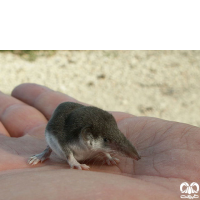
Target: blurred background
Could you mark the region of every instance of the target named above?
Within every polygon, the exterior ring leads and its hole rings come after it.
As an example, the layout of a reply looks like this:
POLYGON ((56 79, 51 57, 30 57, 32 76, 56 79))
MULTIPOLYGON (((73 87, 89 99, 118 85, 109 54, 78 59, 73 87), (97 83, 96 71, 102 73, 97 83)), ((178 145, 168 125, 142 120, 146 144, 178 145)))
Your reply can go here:
POLYGON ((10 94, 14 87, 22 83, 30 82, 47 86, 53 89, 67 94, 83 102, 111 111, 121 111, 130 113, 134 115, 156 117, 190 124, 200 126, 200 119, 199 115, 200 105, 200 51, 0 51, 0 90, 6 94, 10 94))

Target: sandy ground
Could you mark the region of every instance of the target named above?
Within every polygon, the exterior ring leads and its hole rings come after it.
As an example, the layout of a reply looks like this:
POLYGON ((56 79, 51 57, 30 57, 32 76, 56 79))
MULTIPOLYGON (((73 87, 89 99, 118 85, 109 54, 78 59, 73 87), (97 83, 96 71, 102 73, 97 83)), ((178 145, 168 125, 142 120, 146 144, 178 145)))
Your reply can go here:
POLYGON ((10 94, 13 88, 21 83, 30 82, 41 84, 70 95, 79 100, 109 110, 128 112, 140 116, 145 115, 176 121, 188 123, 193 125, 200 126, 200 119, 199 115, 200 109, 200 51, 57 51, 53 56, 49 57, 40 55, 34 62, 28 61, 21 57, 10 53, 0 53, 0 91, 10 94))

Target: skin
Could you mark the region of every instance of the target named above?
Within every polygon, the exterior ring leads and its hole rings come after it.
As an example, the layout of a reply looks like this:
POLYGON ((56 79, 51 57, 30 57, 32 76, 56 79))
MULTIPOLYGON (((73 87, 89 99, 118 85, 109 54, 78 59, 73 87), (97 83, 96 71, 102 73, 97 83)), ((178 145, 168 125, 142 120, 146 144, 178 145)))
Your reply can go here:
POLYGON ((200 129, 191 125, 148 117, 137 117, 126 113, 116 112, 111 112, 115 118, 119 128, 133 144, 135 146, 142 158, 138 162, 128 158, 121 158, 121 163, 117 166, 107 166, 94 160, 90 162, 90 171, 70 169, 66 162, 61 160, 54 154, 46 161, 33 167, 27 164, 28 158, 34 154, 42 152, 46 147, 46 143, 44 137, 44 132, 47 121, 58 104, 65 101, 79 102, 69 96, 49 89, 43 86, 32 84, 22 84, 14 89, 11 96, 0 93, 0 192, 0 199, 13 199, 17 200, 30 199, 126 199, 180 199, 180 184, 183 182, 196 182, 200 185, 200 129))

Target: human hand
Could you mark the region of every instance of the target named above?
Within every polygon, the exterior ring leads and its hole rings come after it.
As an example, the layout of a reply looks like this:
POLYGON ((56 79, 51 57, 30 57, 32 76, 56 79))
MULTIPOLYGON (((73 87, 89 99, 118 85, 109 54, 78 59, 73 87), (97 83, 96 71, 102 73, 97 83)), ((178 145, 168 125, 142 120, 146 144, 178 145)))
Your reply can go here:
POLYGON ((1 121, 0 126, 0 199, 166 199, 180 199, 180 184, 183 182, 196 182, 200 184, 200 129, 190 125, 148 117, 137 117, 126 113, 116 112, 112 112, 118 124, 119 128, 134 145, 142 157, 138 162, 128 158, 122 158, 118 166, 110 166, 102 165, 94 161, 90 163, 90 171, 82 171, 69 169, 68 165, 54 154, 48 160, 33 167, 27 164, 28 158, 34 154, 41 153, 46 147, 46 143, 44 137, 44 132, 47 121, 58 104, 65 101, 69 101, 78 102, 74 99, 61 93, 53 91, 43 86, 32 84, 22 84, 14 89, 11 97, 0 92, 0 117, 1 121))

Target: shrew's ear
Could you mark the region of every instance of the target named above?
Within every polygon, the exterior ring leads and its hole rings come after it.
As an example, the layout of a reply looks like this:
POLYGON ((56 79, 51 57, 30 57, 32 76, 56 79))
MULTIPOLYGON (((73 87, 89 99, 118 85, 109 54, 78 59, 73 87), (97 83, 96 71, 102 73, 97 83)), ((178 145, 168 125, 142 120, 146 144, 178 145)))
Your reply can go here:
POLYGON ((86 141, 88 141, 92 139, 93 139, 92 133, 92 129, 91 126, 86 126, 81 129, 81 134, 82 138, 86 141))

